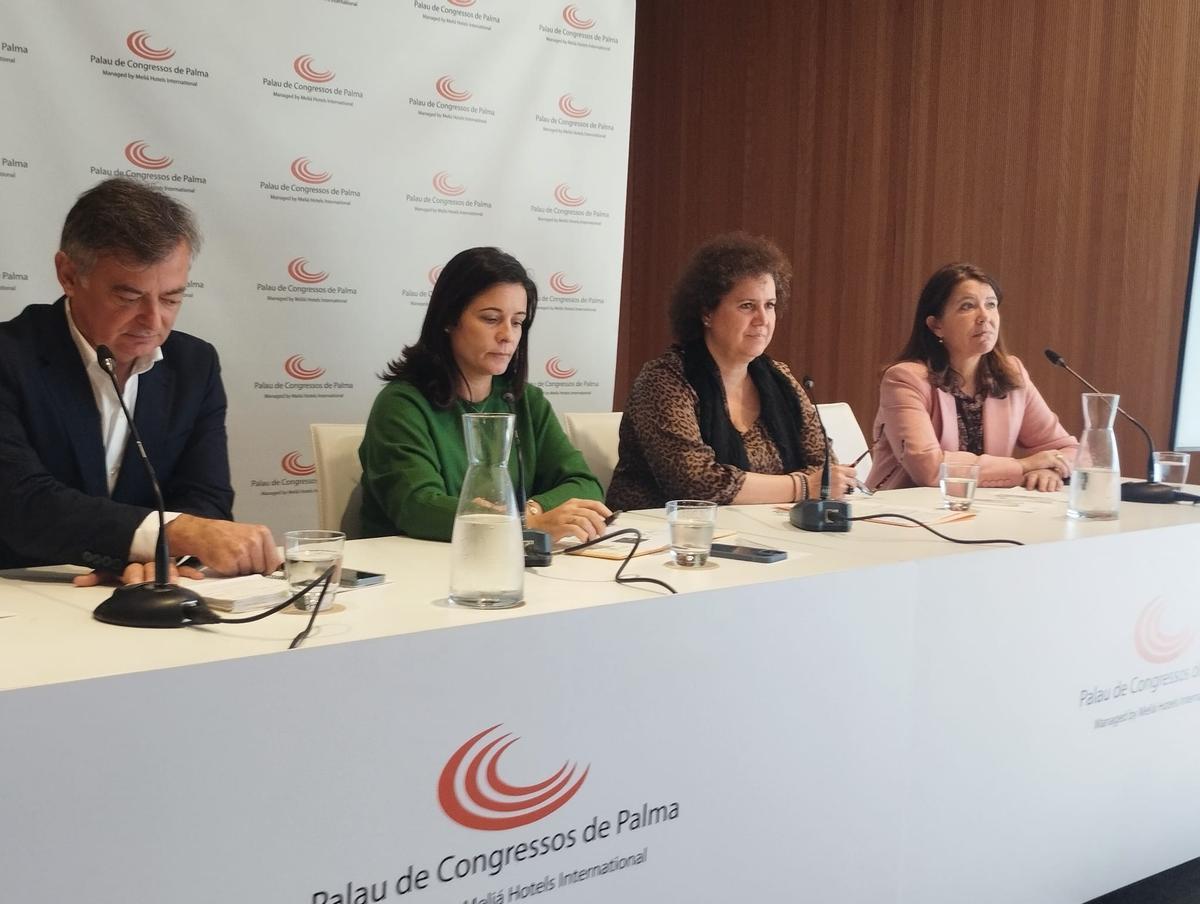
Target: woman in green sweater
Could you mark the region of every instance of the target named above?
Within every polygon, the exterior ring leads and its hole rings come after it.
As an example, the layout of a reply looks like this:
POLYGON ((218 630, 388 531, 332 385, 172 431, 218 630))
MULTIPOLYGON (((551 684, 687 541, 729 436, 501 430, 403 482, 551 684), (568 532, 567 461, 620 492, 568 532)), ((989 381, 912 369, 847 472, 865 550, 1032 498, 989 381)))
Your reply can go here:
MULTIPOLYGON (((527 384, 529 335, 537 305, 537 288, 517 259, 495 248, 473 248, 459 253, 444 267, 435 284, 418 341, 389 364, 383 378, 388 382, 374 402, 359 453, 363 469, 363 524, 368 536, 384 536, 399 532, 423 539, 449 540, 467 463, 461 417, 466 412, 515 412, 527 492, 526 521, 529 528, 548 532, 556 540, 569 535, 587 540, 600 535, 610 511, 604 506, 602 489, 577 450, 570 444, 540 389, 527 384)), ((518 481, 516 442, 508 465, 515 487, 518 481)))

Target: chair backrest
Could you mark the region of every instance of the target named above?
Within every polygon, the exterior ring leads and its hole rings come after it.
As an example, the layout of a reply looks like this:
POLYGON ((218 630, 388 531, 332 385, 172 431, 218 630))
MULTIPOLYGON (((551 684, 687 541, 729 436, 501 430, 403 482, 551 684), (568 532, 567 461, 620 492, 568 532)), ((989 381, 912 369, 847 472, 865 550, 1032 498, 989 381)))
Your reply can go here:
MULTIPOLYGON (((817 406, 837 460, 848 465, 869 449, 865 436, 849 404, 844 402, 823 403, 817 406)), ((871 469, 871 457, 868 453, 855 469, 859 479, 865 479, 871 469)))
POLYGON ((607 492, 618 457, 618 439, 622 412, 578 412, 564 414, 562 419, 568 439, 582 454, 589 468, 599 481, 603 490, 607 492))
POLYGON ((365 424, 310 424, 317 481, 318 522, 321 529, 344 531, 350 540, 362 536, 361 511, 362 502, 361 467, 358 450, 365 431, 365 424))

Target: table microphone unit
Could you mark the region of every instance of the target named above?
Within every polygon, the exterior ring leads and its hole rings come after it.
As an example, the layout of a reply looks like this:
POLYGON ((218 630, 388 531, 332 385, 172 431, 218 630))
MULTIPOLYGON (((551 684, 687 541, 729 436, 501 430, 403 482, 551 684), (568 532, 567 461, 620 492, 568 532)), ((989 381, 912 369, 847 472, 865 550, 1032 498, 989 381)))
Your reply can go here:
POLYGON ((516 489, 517 502, 521 521, 525 567, 544 567, 552 564, 553 545, 549 534, 545 532, 526 528, 526 500, 523 456, 519 432, 516 425, 515 395, 510 391, 506 391, 502 397, 514 417, 514 443, 516 447, 518 471, 518 481, 516 489))
POLYGON ((813 405, 815 415, 823 438, 824 456, 819 500, 805 500, 794 505, 789 514, 789 521, 801 530, 823 532, 848 532, 851 525, 849 504, 840 500, 831 500, 831 447, 813 393, 814 380, 806 375, 801 381, 813 405))
POLYGON ((118 587, 111 596, 94 610, 95 619, 111 624, 134 627, 175 628, 198 624, 217 623, 220 619, 196 593, 167 582, 170 561, 165 529, 165 506, 156 474, 144 448, 139 432, 125 403, 116 379, 113 354, 105 345, 97 346, 97 362, 109 376, 141 459, 147 471, 156 499, 159 527, 155 561, 155 581, 118 587))
MULTIPOLYGON (((1155 447, 1152 437, 1146 428, 1118 405, 1117 411, 1136 427, 1145 438, 1148 448, 1146 472, 1146 480, 1141 482, 1129 482, 1121 484, 1121 500, 1126 501, 1162 504, 1172 504, 1178 500, 1184 499, 1186 494, 1179 496, 1174 487, 1153 481, 1153 471, 1155 447)), ((1067 364, 1064 357, 1047 347, 1043 352, 1052 365, 1063 368, 1094 393, 1101 393, 1098 389, 1067 364)))

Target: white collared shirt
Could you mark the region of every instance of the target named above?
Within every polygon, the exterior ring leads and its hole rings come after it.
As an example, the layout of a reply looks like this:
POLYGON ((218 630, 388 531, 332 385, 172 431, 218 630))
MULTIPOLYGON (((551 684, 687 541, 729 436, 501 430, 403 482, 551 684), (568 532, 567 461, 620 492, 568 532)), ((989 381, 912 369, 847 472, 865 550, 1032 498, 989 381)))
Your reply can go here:
MULTIPOLYGON (((91 386, 99 415, 102 442, 104 449, 107 486, 110 497, 119 476, 121 465, 130 436, 130 428, 122 412, 109 374, 100 366, 95 349, 76 327, 67 298, 66 311, 70 333, 79 353, 91 386)), ((157 512, 151 512, 136 530, 130 546, 129 561, 149 562, 154 560, 158 531, 157 512)), ((131 373, 124 386, 123 399, 131 414, 136 410, 140 375, 152 369, 155 364, 163 359, 162 347, 157 347, 152 355, 135 359, 131 373)), ((178 517, 178 513, 168 512, 166 518, 168 522, 178 517)))

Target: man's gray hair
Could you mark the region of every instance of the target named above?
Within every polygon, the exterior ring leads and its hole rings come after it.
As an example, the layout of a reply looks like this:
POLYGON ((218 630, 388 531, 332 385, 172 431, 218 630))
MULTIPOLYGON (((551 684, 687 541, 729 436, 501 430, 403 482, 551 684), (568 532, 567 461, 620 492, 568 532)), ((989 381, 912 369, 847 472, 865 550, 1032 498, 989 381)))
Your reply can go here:
POLYGON ((109 254, 138 265, 151 265, 165 260, 181 241, 186 242, 192 257, 199 251, 201 238, 192 213, 188 208, 159 190, 127 178, 112 178, 98 184, 81 195, 67 215, 61 234, 60 249, 86 274, 100 255, 109 254))

